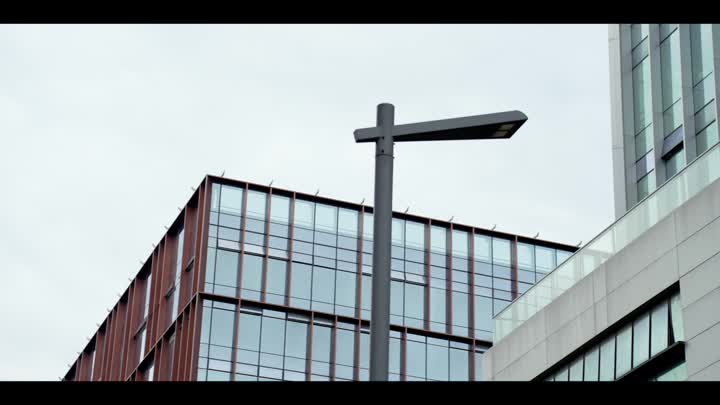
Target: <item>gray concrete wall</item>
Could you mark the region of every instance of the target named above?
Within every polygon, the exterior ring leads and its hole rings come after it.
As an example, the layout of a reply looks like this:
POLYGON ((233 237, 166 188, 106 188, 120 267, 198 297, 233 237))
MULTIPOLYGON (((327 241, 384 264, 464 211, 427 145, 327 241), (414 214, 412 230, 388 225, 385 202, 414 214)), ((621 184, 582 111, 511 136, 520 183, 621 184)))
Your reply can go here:
POLYGON ((597 335, 679 280, 686 348, 688 380, 720 380, 720 278, 720 179, 669 215, 597 269, 540 311, 484 354, 482 375, 485 380, 530 380, 551 367, 597 335))

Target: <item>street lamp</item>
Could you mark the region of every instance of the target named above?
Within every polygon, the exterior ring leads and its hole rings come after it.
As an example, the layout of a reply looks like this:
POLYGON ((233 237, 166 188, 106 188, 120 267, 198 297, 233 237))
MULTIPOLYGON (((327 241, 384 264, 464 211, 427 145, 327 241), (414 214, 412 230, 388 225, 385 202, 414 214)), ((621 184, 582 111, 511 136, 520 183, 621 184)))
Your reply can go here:
POLYGON ((391 237, 392 217, 393 156, 394 142, 494 139, 509 139, 528 118, 520 110, 401 125, 394 125, 394 105, 386 103, 377 105, 377 126, 355 130, 354 135, 357 143, 368 142, 376 142, 375 167, 374 206, 374 229, 372 288, 370 347, 370 381, 388 381, 389 350, 391 237))

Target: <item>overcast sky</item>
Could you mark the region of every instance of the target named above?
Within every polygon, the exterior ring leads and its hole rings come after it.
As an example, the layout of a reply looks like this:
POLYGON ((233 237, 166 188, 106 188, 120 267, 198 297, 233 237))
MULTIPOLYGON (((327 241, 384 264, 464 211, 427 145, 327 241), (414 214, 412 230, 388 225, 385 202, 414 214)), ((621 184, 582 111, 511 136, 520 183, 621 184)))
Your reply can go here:
POLYGON ((496 223, 498 230, 572 244, 585 243, 613 221, 607 25, 438 25, 274 26, 193 25, 19 26, 0 25, 0 253, 2 277, 0 289, 0 380, 55 380, 62 376, 111 308, 152 249, 205 174, 215 174, 280 187, 355 202, 372 201, 374 145, 354 143, 353 129, 374 126, 377 103, 394 103, 397 124, 518 109, 530 116, 527 124, 509 141, 396 144, 394 209, 427 216, 490 229, 496 223))

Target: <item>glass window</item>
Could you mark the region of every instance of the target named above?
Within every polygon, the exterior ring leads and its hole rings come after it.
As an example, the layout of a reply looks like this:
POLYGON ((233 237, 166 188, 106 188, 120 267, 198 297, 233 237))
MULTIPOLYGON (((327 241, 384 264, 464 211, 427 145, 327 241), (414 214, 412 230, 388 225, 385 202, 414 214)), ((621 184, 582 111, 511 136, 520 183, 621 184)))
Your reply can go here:
POLYGON ((487 236, 483 235, 474 235, 474 259, 486 262, 491 262, 491 238, 487 236))
POLYGON ((493 238, 492 243, 493 263, 503 265, 510 266, 510 241, 508 240, 493 238))
POLYGON ((666 161, 666 175, 667 179, 669 179, 679 172, 685 164, 684 151, 681 147, 669 157, 666 161))
POLYGON ((228 347, 232 347, 233 343, 234 319, 234 312, 220 309, 213 309, 212 315, 211 326, 210 339, 209 343, 212 345, 219 345, 228 347))
POLYGON ((475 351, 474 354, 474 373, 475 381, 482 381, 482 374, 483 352, 475 351))
POLYGON ((261 352, 266 353, 281 355, 284 353, 285 327, 286 322, 285 319, 280 319, 271 317, 263 316, 262 324, 261 345, 261 352))
POLYGON ((684 334, 683 329, 681 309, 680 302, 680 297, 679 292, 671 297, 670 302, 671 318, 671 322, 673 339, 672 343, 680 341, 684 341, 684 334))
POLYGON ((267 289, 267 301, 277 304, 284 304, 286 281, 286 274, 287 262, 285 261, 268 258, 267 289))
POLYGON ((288 197, 277 195, 272 195, 271 200, 271 221, 285 224, 289 223, 289 214, 290 200, 288 197))
POLYGON ((475 312, 474 310, 475 324, 475 328, 480 330, 491 331, 493 330, 492 310, 492 299, 487 297, 475 296, 474 298, 475 312))
POLYGON ((447 240, 446 233, 446 228, 435 226, 431 226, 431 250, 440 253, 446 253, 446 244, 447 240))
POLYGON ((292 306, 298 306, 307 309, 309 308, 309 301, 311 297, 312 275, 311 266, 304 264, 292 262, 291 288, 290 293, 292 306))
POLYGON ((404 289, 404 283, 397 281, 392 280, 391 283, 391 323, 402 323, 398 319, 402 317, 403 313, 404 289))
POLYGON ((247 216, 252 218, 265 219, 266 213, 266 200, 267 196, 266 193, 250 190, 249 189, 247 199, 247 216))
POLYGON ((522 269, 534 271, 535 269, 534 247, 535 246, 523 243, 517 243, 518 264, 518 268, 522 269))
POLYGON ((640 43, 644 39, 648 36, 649 28, 648 24, 631 24, 631 37, 632 47, 633 47, 640 43))
POLYGON ((311 370, 313 374, 325 376, 329 376, 329 371, 331 339, 331 328, 317 325, 313 325, 312 352, 312 365, 311 370))
POLYGON ((242 212, 243 193, 243 189, 238 188, 225 185, 222 185, 221 197, 220 206, 220 212, 222 212, 240 216, 242 212))
MULTIPOLYGON (((399 376, 400 372, 401 348, 401 343, 400 339, 391 337, 390 339, 389 358, 389 371, 391 374, 395 374, 399 376)), ((367 357, 369 359, 369 351, 367 357)), ((368 365, 369 367, 369 360, 368 365)))
POLYGON ((584 374, 583 381, 598 381, 599 361, 599 347, 595 347, 584 354, 584 374))
MULTIPOLYGON (((680 61, 680 50, 679 35, 676 31, 666 40, 660 44, 661 72, 662 94, 662 101, 663 111, 672 105, 680 98, 681 94, 680 61)), ((666 134, 676 128, 665 128, 666 134)))
MULTIPOLYGON (((362 278, 361 295, 362 315, 364 319, 368 318, 370 314, 369 312, 371 308, 371 280, 372 282, 371 276, 367 275, 363 275, 362 278)), ((391 303, 392 301, 392 293, 391 295, 391 303)))
POLYGON ((449 378, 449 350, 447 344, 443 347, 430 344, 427 345, 427 379, 432 380, 447 381, 449 378))
POLYGON ((465 336, 467 333, 466 329, 463 333, 463 328, 468 328, 468 294, 463 293, 461 292, 453 291, 452 296, 452 322, 456 327, 453 329, 454 333, 465 336))
POLYGON ((336 271, 336 291, 335 304, 342 307, 335 310, 341 315, 354 316, 356 280, 356 274, 342 271, 336 271))
POLYGON ((340 207, 338 217, 338 228, 339 234, 354 237, 358 237, 358 222, 359 212, 352 210, 341 208, 340 207))
POLYGON ((419 250, 423 250, 425 246, 425 228, 424 224, 410 221, 405 221, 405 240, 406 246, 415 249, 419 250))
POLYGON ((391 236, 393 245, 397 245, 404 246, 404 230, 405 226, 404 225, 405 221, 397 218, 392 218, 392 223, 391 236))
POLYGON ((651 334, 650 338, 651 346, 651 357, 663 350, 668 346, 668 321, 669 317, 668 310, 668 301, 664 301, 652 309, 651 316, 651 334))
POLYGON ((415 337, 418 341, 408 340, 406 348, 406 359, 407 375, 413 377, 425 379, 426 373, 426 346, 424 337, 415 337))
MULTIPOLYGON (((369 240, 373 240, 374 218, 372 213, 364 213, 363 218, 363 238, 369 240)), ((369 245, 372 246, 372 244, 369 245)))
POLYGON ((300 200, 296 200, 294 210, 294 225, 302 227, 308 229, 313 229, 314 225, 314 203, 308 201, 300 200))
MULTIPOLYGON (((450 348, 449 357, 450 363, 449 381, 469 381, 469 352, 465 350, 450 348)), ((476 370, 476 374, 480 371, 476 370)))
POLYGON ((223 294, 233 296, 237 295, 235 289, 237 282, 238 261, 239 257, 238 253, 220 249, 217 250, 214 281, 218 285, 219 285, 231 288, 219 289, 216 285, 215 293, 223 294))
POLYGON ((219 207, 220 190, 222 186, 222 185, 215 183, 213 185, 212 183, 211 200, 211 210, 217 211, 219 207))
POLYGON ((334 302, 335 271, 320 267, 313 267, 312 292, 312 297, 313 303, 317 302, 331 304, 334 302))
MULTIPOLYGON (((335 372, 336 378, 347 379, 349 380, 353 378, 354 350, 354 336, 355 332, 352 330, 341 329, 339 327, 336 331, 336 363, 335 372)), ((345 324, 347 328, 353 328, 353 325, 345 324)))
POLYGON ((463 258, 468 257, 468 233, 464 231, 452 230, 452 252, 454 256, 463 257, 463 258))
POLYGON ((258 354, 260 347, 261 316, 245 313, 240 313, 238 328, 238 346, 237 361, 242 363, 257 364, 258 360, 258 354))
POLYGON ((690 24, 690 35, 692 62, 692 69, 693 85, 697 83, 711 73, 713 68, 712 39, 712 24, 690 24))
POLYGON ((445 331, 446 299, 446 289, 430 288, 430 312, 431 330, 443 332, 445 331))
POLYGON ((646 58, 632 70, 634 112, 635 122, 635 132, 637 133, 646 128, 651 123, 652 117, 652 107, 650 93, 650 68, 649 59, 646 58))
POLYGON ((299 372, 305 372, 305 363, 307 344, 307 332, 308 324, 303 322, 287 321, 285 341, 285 360, 284 369, 299 372))
POLYGON ((613 381, 615 378, 615 337, 611 336, 602 343, 600 347, 600 381, 613 381))
POLYGON ((241 297, 246 299, 259 300, 262 282, 262 264, 263 258, 259 256, 245 254, 243 258, 243 267, 241 280, 242 284, 242 292, 241 297))
POLYGON ((557 381, 568 381, 569 376, 568 373, 568 369, 569 368, 565 367, 556 372, 554 380, 557 381))
POLYGON ((649 330, 650 322, 650 316, 646 313, 633 322, 633 362, 632 360, 633 367, 636 367, 649 358, 650 340, 649 330))
POLYGON ((557 257, 557 265, 558 267, 573 254, 572 252, 568 252, 559 250, 556 251, 557 257))
POLYGON ((616 349, 616 378, 619 378, 631 369, 632 345, 632 325, 627 325, 617 334, 616 349))
POLYGON ((316 204, 316 229, 332 233, 336 233, 337 229, 337 217, 338 211, 337 207, 320 204, 316 204))
POLYGON ((404 309, 406 318, 411 318, 411 320, 406 320, 406 325, 412 327, 423 328, 422 321, 424 318, 424 286, 408 283, 407 283, 405 285, 405 304, 404 309))
POLYGON ((583 381, 583 357, 579 356, 577 359, 572 362, 569 368, 569 381, 583 381))
POLYGON ((653 171, 648 173, 648 174, 638 181, 637 188, 638 186, 638 201, 644 199, 649 193, 655 189, 655 177, 653 171))
POLYGON ((697 133, 696 137, 697 151, 698 155, 700 155, 711 147, 718 143, 718 137, 717 126, 716 122, 714 122, 701 131, 697 133))

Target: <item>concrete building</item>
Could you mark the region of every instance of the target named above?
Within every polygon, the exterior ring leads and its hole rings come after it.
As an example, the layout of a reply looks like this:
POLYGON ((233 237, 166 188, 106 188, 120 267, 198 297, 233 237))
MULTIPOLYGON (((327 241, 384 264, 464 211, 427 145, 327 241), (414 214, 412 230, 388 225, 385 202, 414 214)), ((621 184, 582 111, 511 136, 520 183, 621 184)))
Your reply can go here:
POLYGON ((495 317, 494 345, 483 355, 484 380, 548 380, 552 381, 645 380, 720 380, 720 283, 720 181, 720 151, 716 123, 720 25, 635 24, 609 26, 614 186, 616 221, 495 317))
MULTIPOLYGON (((264 381, 269 380, 332 381, 368 379, 373 224, 372 207, 219 177, 206 177, 66 374, 65 380, 83 381, 134 380, 264 381)), ((398 212, 393 214, 392 253, 390 379, 397 381, 463 381, 480 379, 482 353, 492 344, 492 317, 577 250, 572 246, 398 212)))

